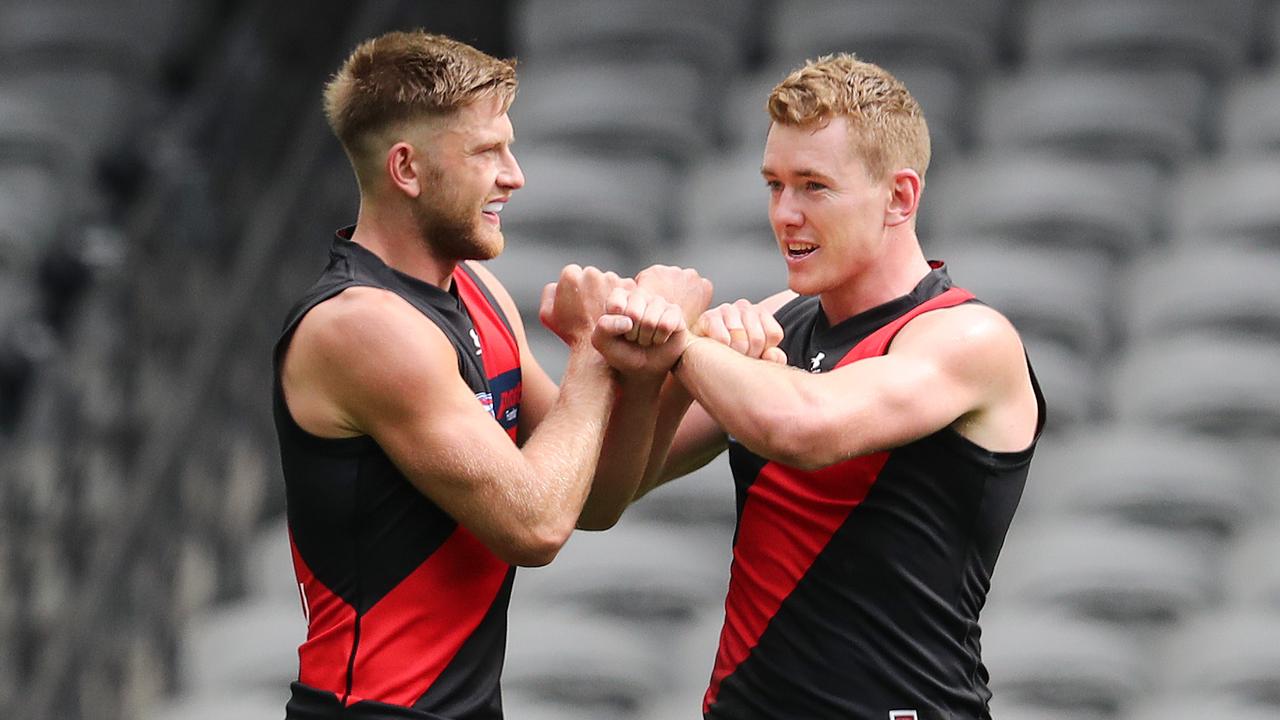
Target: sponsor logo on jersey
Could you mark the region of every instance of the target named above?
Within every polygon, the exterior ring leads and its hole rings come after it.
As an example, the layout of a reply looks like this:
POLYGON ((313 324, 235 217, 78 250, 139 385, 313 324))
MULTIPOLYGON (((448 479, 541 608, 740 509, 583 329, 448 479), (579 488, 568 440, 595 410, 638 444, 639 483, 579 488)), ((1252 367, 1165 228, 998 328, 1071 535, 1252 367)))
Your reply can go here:
POLYGON ((469 330, 470 336, 475 346, 475 353, 477 356, 482 355, 483 350, 482 349, 480 338, 476 330, 474 328, 469 330))
POLYGON ((918 720, 918 714, 916 710, 891 710, 889 713, 889 720, 918 720))
POLYGON ((496 415, 492 393, 487 392, 476 393, 476 397, 484 408, 491 416, 496 418, 496 415))

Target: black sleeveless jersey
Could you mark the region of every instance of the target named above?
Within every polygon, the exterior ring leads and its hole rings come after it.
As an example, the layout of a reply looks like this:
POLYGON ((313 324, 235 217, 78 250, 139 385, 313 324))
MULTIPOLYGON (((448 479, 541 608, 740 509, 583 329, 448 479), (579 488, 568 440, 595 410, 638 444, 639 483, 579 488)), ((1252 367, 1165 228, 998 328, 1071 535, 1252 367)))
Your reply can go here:
POLYGON ((325 272, 289 314, 275 353, 274 411, 286 486, 289 535, 308 633, 299 651, 300 668, 286 712, 291 720, 335 719, 499 720, 502 716, 499 682, 505 648, 507 607, 514 570, 411 484, 370 436, 326 440, 303 431, 288 411, 280 385, 279 365, 297 324, 311 308, 352 286, 371 286, 391 291, 406 300, 443 330, 457 352, 459 374, 515 442, 521 387, 518 347, 507 320, 489 291, 464 263, 455 271, 449 292, 389 268, 375 254, 349 240, 349 227, 335 238, 325 272))
MULTIPOLYGON (((767 460, 730 439, 730 461, 737 488, 737 522, 725 623, 704 710, 706 718, 858 718, 864 720, 973 720, 989 717, 987 674, 980 657, 978 620, 996 559, 1021 496, 1034 446, 1016 453, 990 453, 949 428, 900 447, 809 472, 767 460)), ((797 298, 775 313, 786 334, 782 343, 790 364, 811 372, 824 372, 861 359, 885 354, 897 331, 920 313, 973 301, 973 295, 952 285, 940 262, 911 293, 829 327, 817 297, 797 298)), ((1036 387, 1041 427, 1044 419, 1043 399, 1036 387)))

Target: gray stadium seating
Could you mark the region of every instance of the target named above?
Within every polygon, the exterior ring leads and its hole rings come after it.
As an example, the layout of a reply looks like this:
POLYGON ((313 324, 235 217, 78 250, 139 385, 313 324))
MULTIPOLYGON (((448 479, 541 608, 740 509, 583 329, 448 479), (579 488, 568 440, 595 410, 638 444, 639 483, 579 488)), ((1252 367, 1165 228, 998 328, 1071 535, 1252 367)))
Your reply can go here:
POLYGON ((1130 160, 1147 163, 1160 170, 1171 170, 1195 154, 1205 142, 1204 117, 1209 87, 1207 81, 1192 72, 1162 71, 1088 70, 1068 71, 1056 69, 1025 72, 989 83, 976 121, 982 146, 993 149, 1051 150, 1074 158, 1094 158, 1105 161, 1130 160))
POLYGON ((1012 610, 984 616, 983 650, 984 662, 990 673, 994 710, 1005 704, 1043 707, 1055 718, 1074 712, 1089 717, 1110 717, 1144 686, 1143 667, 1140 646, 1131 639, 1103 625, 1071 616, 1040 610, 1012 610))
POLYGON ((1159 176, 1149 167, 1126 163, 1051 156, 1046 153, 996 152, 957 161, 929 180, 920 212, 933 237, 987 237, 1014 240, 1039 247, 1072 245, 1104 249, 1120 257, 1139 252, 1151 245, 1158 229, 1157 214, 1161 200, 1159 176))
POLYGON ((1250 54, 1251 30, 1258 4, 1253 0, 1228 0, 1210 3, 1188 0, 1034 0, 1026 7, 1022 44, 1027 63, 1034 66, 1069 66, 1163 68, 1192 69, 1214 79, 1220 79, 1240 70, 1250 54))
POLYGON ((1207 544, 1229 540, 1258 514, 1259 488, 1249 467, 1232 442, 1155 426, 1100 425, 1082 427, 1047 444, 1035 459, 1023 510, 1059 517, 1103 517, 1126 524, 1162 528, 1186 535, 1189 540, 1207 544))
POLYGON ((1280 366, 1280 342, 1216 332, 1202 332, 1136 344, 1121 356, 1113 372, 1110 385, 1118 417, 1129 421, 1146 422, 1187 429, 1239 436, 1274 435, 1280 428, 1280 389, 1274 382, 1276 368, 1280 366))

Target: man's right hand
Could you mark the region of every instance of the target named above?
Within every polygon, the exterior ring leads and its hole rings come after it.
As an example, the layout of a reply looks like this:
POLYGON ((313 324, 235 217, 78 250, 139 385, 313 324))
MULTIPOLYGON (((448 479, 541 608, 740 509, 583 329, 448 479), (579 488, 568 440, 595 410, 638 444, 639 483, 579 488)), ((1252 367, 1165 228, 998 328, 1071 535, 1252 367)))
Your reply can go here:
POLYGON ((606 313, 598 320, 591 342, 611 366, 625 375, 661 377, 669 370, 692 339, 689 335, 681 307, 641 288, 627 289, 618 288, 611 293, 606 303, 606 313))
POLYGON ((635 287, 635 280, 620 277, 614 272, 603 272, 591 266, 586 267, 570 264, 563 268, 558 281, 545 286, 541 301, 539 316, 542 323, 571 347, 589 341, 597 320, 605 311, 605 302, 614 288, 631 289, 635 287))
POLYGON ((693 328, 695 334, 715 340, 749 357, 785 364, 787 360, 785 352, 778 347, 783 337, 783 330, 772 314, 743 298, 731 304, 722 304, 703 313, 693 328))

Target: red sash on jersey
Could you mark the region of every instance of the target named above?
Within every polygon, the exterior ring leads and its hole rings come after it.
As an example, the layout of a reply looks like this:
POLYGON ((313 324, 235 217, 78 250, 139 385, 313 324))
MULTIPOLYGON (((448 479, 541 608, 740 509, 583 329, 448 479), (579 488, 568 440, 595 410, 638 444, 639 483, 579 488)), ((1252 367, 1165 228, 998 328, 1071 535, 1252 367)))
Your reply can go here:
MULTIPOLYGON (((851 511, 864 500, 890 455, 885 451, 854 458, 810 472, 775 462, 767 463, 750 486, 739 522, 726 605, 726 617, 711 681, 703 703, 704 714, 716 700, 722 683, 747 658, 772 618, 851 511)), ((922 303, 863 339, 835 364, 839 368, 862 359, 884 355, 895 336, 911 320, 928 311, 956 306, 974 298, 973 293, 954 287, 922 303)))
POLYGON ((485 374, 491 386, 492 396, 480 400, 488 404, 490 412, 503 425, 514 442, 517 436, 518 412, 522 388, 520 373, 520 353, 518 343, 504 315, 494 299, 469 269, 460 264, 453 274, 459 295, 478 334, 485 374))

